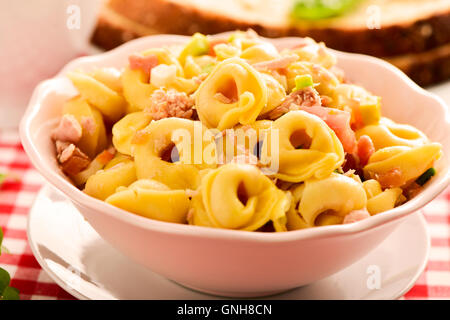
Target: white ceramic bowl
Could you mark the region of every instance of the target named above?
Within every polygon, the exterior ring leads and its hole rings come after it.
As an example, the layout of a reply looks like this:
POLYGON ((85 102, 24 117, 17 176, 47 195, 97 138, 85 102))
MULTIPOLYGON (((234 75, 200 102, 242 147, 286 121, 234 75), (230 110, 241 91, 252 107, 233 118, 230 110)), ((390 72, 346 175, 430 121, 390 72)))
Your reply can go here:
MULTIPOLYGON (((54 78, 43 82, 36 88, 20 127, 21 138, 25 149, 33 164, 50 183, 65 194, 100 235, 124 254, 154 271, 186 286, 207 292, 227 296, 261 296, 308 284, 332 274, 350 265, 368 253, 379 244, 402 222, 402 218, 419 209, 434 198, 449 184, 450 128, 450 115, 443 101, 420 88, 395 67, 381 60, 367 56, 336 52, 339 65, 350 78, 383 98, 383 115, 399 122, 412 124, 425 132, 431 140, 439 142, 443 145, 444 155, 437 164, 438 172, 422 193, 404 205, 353 224, 322 227, 281 233, 259 233, 219 229, 168 223, 145 218, 122 210, 88 196, 71 184, 58 167, 50 138, 50 131, 60 115, 62 103, 77 92, 64 76, 68 71, 80 68, 86 70, 96 67, 124 67, 129 54, 149 48, 186 42, 187 36, 159 35, 135 40, 104 54, 76 59, 70 63, 54 78)), ((279 48, 290 47, 299 42, 299 38, 282 38, 270 41, 279 48)))

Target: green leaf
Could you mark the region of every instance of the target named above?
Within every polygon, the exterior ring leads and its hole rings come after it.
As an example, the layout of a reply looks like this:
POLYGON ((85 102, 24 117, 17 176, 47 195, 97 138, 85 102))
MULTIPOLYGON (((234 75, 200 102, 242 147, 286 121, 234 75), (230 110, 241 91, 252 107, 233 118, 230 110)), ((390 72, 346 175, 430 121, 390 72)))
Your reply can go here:
POLYGON ((19 290, 13 287, 7 287, 4 291, 3 293, 2 300, 20 300, 20 297, 19 290))
POLYGON ((2 268, 0 268, 0 297, 2 294, 9 285, 11 280, 10 276, 8 272, 2 268))
POLYGON ((291 12, 293 18, 299 20, 316 20, 320 19, 329 18, 341 15, 345 13, 351 9, 360 0, 296 0, 294 4, 293 8, 291 12))
POLYGON ((3 235, 3 231, 1 227, 0 228, 0 254, 1 256, 2 248, 3 235))
POLYGON ((7 176, 6 174, 2 173, 0 173, 0 185, 2 185, 5 180, 7 176))

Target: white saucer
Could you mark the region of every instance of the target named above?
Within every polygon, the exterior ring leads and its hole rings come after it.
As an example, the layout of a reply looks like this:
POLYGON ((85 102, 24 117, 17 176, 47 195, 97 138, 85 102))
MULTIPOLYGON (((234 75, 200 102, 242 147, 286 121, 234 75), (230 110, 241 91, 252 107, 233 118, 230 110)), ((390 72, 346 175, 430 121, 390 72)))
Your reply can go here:
MULTIPOLYGON (((53 188, 46 186, 39 193, 29 215, 28 226, 28 237, 32 251, 43 269, 62 287, 71 294, 80 299, 220 299, 220 297, 212 296, 187 289, 154 273, 130 260, 107 243, 95 232, 68 200, 53 188)), ((269 298, 274 299, 395 299, 400 297, 411 288, 425 267, 427 260, 430 243, 425 221, 421 213, 417 212, 409 217, 378 247, 360 261, 334 275, 310 285, 292 290, 269 298), (379 270, 380 280, 379 289, 375 288, 377 282, 370 282, 379 270)))

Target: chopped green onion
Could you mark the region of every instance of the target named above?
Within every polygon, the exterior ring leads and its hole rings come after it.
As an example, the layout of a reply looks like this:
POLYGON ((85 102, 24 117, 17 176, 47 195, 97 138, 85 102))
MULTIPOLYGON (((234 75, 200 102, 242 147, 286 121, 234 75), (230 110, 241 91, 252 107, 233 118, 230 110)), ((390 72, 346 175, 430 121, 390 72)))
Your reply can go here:
POLYGON ((303 89, 307 87, 310 87, 314 85, 313 79, 312 79, 311 75, 297 75, 295 78, 295 90, 299 90, 303 89))
POLYGON ((319 19, 328 18, 341 15, 345 13, 351 9, 359 0, 296 0, 292 9, 291 14, 294 19, 301 20, 305 19, 308 20, 314 20, 319 19))
POLYGON ((191 40, 185 47, 182 51, 179 56, 179 61, 180 61, 183 66, 184 64, 187 56, 200 56, 208 53, 209 51, 210 46, 209 41, 205 35, 199 33, 195 33, 192 37, 191 40))
POLYGON ((427 182, 436 174, 436 170, 434 168, 430 168, 424 172, 418 179, 417 177, 416 183, 422 186, 427 182))

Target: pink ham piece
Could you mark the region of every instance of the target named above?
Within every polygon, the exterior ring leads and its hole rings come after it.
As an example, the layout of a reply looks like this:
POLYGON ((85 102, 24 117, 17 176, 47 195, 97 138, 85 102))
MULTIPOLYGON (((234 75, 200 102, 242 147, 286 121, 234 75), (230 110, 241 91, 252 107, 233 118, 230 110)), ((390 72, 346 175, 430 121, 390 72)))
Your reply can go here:
POLYGON ((150 80, 150 78, 151 70, 156 66, 160 63, 159 62, 157 56, 152 54, 145 56, 140 55, 136 54, 131 54, 129 58, 130 69, 135 70, 142 70, 146 75, 150 80))
POLYGON ((73 144, 68 142, 62 142, 58 140, 56 141, 57 157, 62 169, 66 174, 71 175, 75 175, 83 170, 87 168, 90 163, 89 157, 83 153, 80 149, 73 144))
POLYGON ((316 90, 312 87, 308 87, 303 89, 292 92, 289 96, 286 97, 282 104, 268 113, 268 118, 273 120, 290 111, 297 110, 302 110, 315 115, 322 119, 335 133, 342 144, 345 152, 350 153, 354 153, 356 149, 356 139, 355 134, 350 125, 351 115, 349 112, 321 106, 321 98, 316 90))
POLYGON ((348 112, 336 109, 317 106, 308 107, 306 106, 301 106, 300 109, 317 116, 323 120, 335 133, 338 138, 342 144, 345 152, 350 153, 354 153, 356 148, 356 139, 355 134, 350 125, 351 114, 348 112))
POLYGON ((375 151, 375 148, 373 143, 370 137, 366 135, 364 135, 359 138, 357 145, 357 154, 359 159, 359 163, 361 167, 363 167, 367 164, 370 157, 375 151))
POLYGON ((300 43, 298 43, 292 47, 291 46, 292 51, 294 49, 303 48, 307 46, 314 45, 318 46, 317 45, 317 43, 311 38, 306 37, 304 38, 298 38, 299 42, 300 43))
POLYGON ((264 70, 270 70, 286 68, 287 67, 292 63, 298 60, 298 56, 294 55, 289 55, 291 56, 286 56, 271 60, 267 61, 260 62, 253 64, 254 68, 259 71, 264 70))
POLYGON ((65 114, 61 119, 57 128, 53 130, 51 134, 51 138, 56 141, 62 141, 66 142, 77 143, 81 139, 82 135, 82 128, 80 124, 77 120, 73 115, 65 114))
POLYGON ((343 224, 347 224, 352 223, 366 219, 366 218, 370 217, 370 216, 369 212, 365 209, 361 209, 363 210, 356 210, 352 211, 344 217, 343 224))

